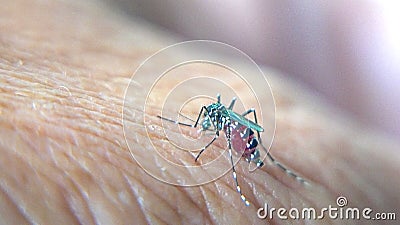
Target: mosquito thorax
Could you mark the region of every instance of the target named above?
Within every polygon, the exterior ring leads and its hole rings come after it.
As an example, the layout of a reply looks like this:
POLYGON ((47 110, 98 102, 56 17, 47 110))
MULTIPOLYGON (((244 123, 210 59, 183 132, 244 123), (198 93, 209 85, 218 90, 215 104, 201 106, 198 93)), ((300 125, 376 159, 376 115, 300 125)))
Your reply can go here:
POLYGON ((226 121, 230 118, 226 118, 227 114, 227 110, 225 106, 219 102, 216 102, 211 104, 206 107, 207 110, 208 111, 204 112, 202 125, 203 129, 204 130, 209 129, 214 123, 214 125, 217 129, 218 130, 222 130, 224 126, 226 121))

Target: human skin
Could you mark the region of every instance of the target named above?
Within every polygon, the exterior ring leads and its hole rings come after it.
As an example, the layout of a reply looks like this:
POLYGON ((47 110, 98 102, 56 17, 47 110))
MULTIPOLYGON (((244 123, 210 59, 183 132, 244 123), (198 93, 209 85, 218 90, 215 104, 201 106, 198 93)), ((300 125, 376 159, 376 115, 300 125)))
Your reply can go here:
MULTIPOLYGON (((276 224, 305 223, 305 221, 265 220, 257 219, 257 209, 267 203, 272 207, 299 208, 336 206, 336 197, 346 196, 351 207, 368 207, 378 212, 399 212, 400 197, 398 173, 400 167, 399 144, 370 131, 306 91, 303 87, 266 68, 276 101, 276 133, 271 152, 276 158, 309 181, 310 185, 302 185, 269 162, 255 173, 249 174, 245 162, 239 162, 236 167, 242 188, 252 204, 248 208, 241 202, 230 173, 211 183, 194 187, 183 187, 166 184, 148 175, 132 157, 125 140, 122 117, 124 92, 134 71, 143 60, 158 50, 179 40, 142 22, 123 17, 98 2, 81 3, 77 1, 34 2, 22 1, 2 2, 0 9, 0 70, 0 168, 0 215, 2 224, 189 224, 276 224)), ((139 132, 125 138, 135 143, 130 149, 134 153, 149 146, 144 142, 147 134, 139 132)), ((344 221, 326 219, 310 223, 342 224, 344 221)), ((130 122, 139 127, 144 126, 142 117, 134 117, 130 122)), ((161 124, 150 111, 149 117, 158 128, 161 124)), ((159 132, 156 128, 147 135, 158 137, 159 132)), ((186 168, 171 168, 171 174, 180 172, 186 168)), ((142 96, 138 94, 132 98, 133 103, 142 96)), ((364 223, 369 221, 350 221, 345 223, 364 223)), ((131 110, 141 114, 140 107, 131 110)), ((144 159, 152 155, 143 155, 144 159)))

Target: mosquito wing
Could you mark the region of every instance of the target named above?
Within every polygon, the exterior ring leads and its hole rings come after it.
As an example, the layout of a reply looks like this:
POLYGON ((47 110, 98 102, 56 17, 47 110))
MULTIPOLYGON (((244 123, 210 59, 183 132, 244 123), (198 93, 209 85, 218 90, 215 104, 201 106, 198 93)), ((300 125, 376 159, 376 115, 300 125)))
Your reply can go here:
POLYGON ((231 110, 227 109, 230 117, 232 120, 236 121, 240 124, 249 127, 251 129, 255 130, 259 132, 263 132, 264 130, 261 126, 252 121, 241 115, 236 113, 231 110))

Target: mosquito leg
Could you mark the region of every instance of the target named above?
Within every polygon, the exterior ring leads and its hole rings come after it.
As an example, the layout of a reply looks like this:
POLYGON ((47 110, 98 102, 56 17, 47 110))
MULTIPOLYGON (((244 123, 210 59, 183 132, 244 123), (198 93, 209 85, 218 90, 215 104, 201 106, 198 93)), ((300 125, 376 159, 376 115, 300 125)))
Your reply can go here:
POLYGON ((159 115, 156 116, 159 118, 170 122, 181 125, 195 128, 196 127, 204 109, 206 109, 207 112, 207 110, 204 105, 199 113, 195 124, 193 125, 185 123, 179 122, 178 121, 163 117, 159 115))
MULTIPOLYGON (((241 115, 244 116, 246 116, 251 113, 254 113, 254 119, 256 124, 258 124, 256 113, 254 108, 250 108, 252 109, 249 109, 241 115)), ((250 156, 252 156, 251 160, 253 160, 255 158, 259 158, 260 156, 259 150, 258 149, 250 156)), ((259 159, 256 163, 258 168, 263 166, 265 164, 259 159)), ((258 140, 261 146, 262 139, 261 141, 261 138, 260 133, 258 130, 257 133, 258 140)), ((264 150, 266 149, 263 146, 264 150)))
POLYGON ((236 101, 236 97, 233 97, 229 106, 228 109, 232 110, 234 105, 236 101))
MULTIPOLYGON (((244 116, 245 116, 249 114, 254 112, 254 116, 255 114, 255 110, 256 109, 253 108, 249 109, 241 115, 244 116)), ((255 121, 257 124, 257 120, 255 117, 255 121)))
POLYGON ((194 127, 192 124, 188 124, 180 122, 167 118, 157 115, 158 118, 171 122, 177 124, 190 127, 194 127))
POLYGON ((203 110, 207 111, 207 115, 208 113, 207 108, 204 106, 203 106, 200 111, 198 115, 197 119, 194 125, 194 127, 197 127, 199 120, 203 112, 203 110))
POLYGON ((219 136, 219 132, 218 130, 215 134, 215 135, 211 141, 205 146, 203 147, 196 157, 195 159, 196 163, 197 161, 200 156, 204 151, 204 150, 212 144, 219 136))
MULTIPOLYGON (((251 113, 253 113, 255 122, 257 125, 258 123, 256 112, 254 108, 252 108, 246 111, 246 112, 241 115, 244 116, 245 116, 251 113)), ((257 131, 258 140, 260 144, 267 153, 268 155, 269 153, 269 151, 262 145, 262 141, 261 136, 259 131, 257 131)))
MULTIPOLYGON (((293 172, 287 168, 278 161, 276 161, 274 157, 268 152, 267 154, 270 160, 277 166, 287 174, 290 176, 291 176, 301 183, 308 184, 308 183, 305 179, 298 175, 293 172)), ((264 149, 266 148, 264 147, 263 147, 264 149)))
MULTIPOLYGON (((255 122, 257 125, 258 123, 256 112, 254 108, 252 108, 248 110, 241 115, 244 116, 245 116, 251 113, 253 113, 255 122)), ((257 131, 257 134, 259 143, 262 147, 267 153, 268 155, 269 153, 269 151, 262 145, 262 141, 261 136, 259 131, 257 131)))
MULTIPOLYGON (((283 171, 290 176, 291 176, 301 183, 305 183, 306 185, 307 181, 306 180, 292 171, 290 170, 274 158, 270 153, 266 147, 262 144, 262 141, 259 130, 258 132, 257 130, 258 140, 259 138, 259 143, 264 150, 267 154, 268 158, 278 167, 283 171)), ((258 123, 255 108, 254 110, 253 108, 246 111, 246 112, 241 115, 244 116, 245 116, 253 112, 255 123, 259 124, 258 123)))
POLYGON ((196 121, 187 116, 180 112, 178 114, 183 117, 193 122, 193 123, 196 122, 196 121))
POLYGON ((228 150, 230 158, 232 168, 232 172, 234 180, 236 184, 236 188, 238 192, 241 196, 242 201, 244 202, 246 206, 249 206, 250 204, 248 200, 246 198, 242 193, 237 177, 237 173, 236 172, 233 160, 232 152, 231 139, 231 127, 229 123, 228 126, 228 132, 227 136, 228 142, 228 150))

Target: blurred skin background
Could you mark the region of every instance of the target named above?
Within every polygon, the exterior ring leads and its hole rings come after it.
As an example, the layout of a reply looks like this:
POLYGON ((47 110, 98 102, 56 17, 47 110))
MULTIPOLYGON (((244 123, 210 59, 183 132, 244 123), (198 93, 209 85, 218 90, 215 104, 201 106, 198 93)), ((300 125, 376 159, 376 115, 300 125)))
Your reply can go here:
POLYGON ((274 68, 303 83, 319 95, 348 112, 369 127, 377 128, 389 135, 400 138, 400 1, 366 1, 258 1, 183 1, 161 0, 104 0, 133 16, 142 18, 186 39, 209 39, 224 42, 242 50, 260 64, 274 68))

